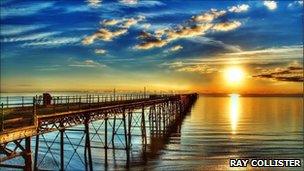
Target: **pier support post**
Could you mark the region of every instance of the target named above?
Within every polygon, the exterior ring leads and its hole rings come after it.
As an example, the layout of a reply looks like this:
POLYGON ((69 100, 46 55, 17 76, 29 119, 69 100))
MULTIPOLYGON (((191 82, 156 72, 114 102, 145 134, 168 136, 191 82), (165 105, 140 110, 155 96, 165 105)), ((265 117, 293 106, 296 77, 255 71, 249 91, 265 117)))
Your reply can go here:
POLYGON ((125 147, 127 160, 126 163, 128 167, 130 161, 129 160, 129 156, 130 158, 129 154, 129 150, 128 139, 127 127, 126 120, 126 116, 125 109, 123 109, 123 123, 124 131, 125 143, 125 147))
POLYGON ((150 107, 149 115, 149 119, 150 125, 149 124, 151 136, 156 136, 157 130, 157 122, 156 118, 157 120, 156 113, 156 108, 155 103, 154 105, 150 107))
POLYGON ((105 121, 104 121, 105 123, 104 127, 105 125, 105 135, 104 133, 105 143, 104 141, 105 145, 104 143, 105 147, 104 145, 105 154, 104 152, 105 156, 105 167, 109 166, 108 165, 108 156, 107 152, 108 148, 108 142, 107 138, 108 134, 108 126, 107 128, 108 121, 107 123, 108 120, 107 113, 105 113, 105 121))
POLYGON ((32 169, 32 160, 31 145, 31 139, 32 138, 28 137, 26 138, 25 139, 25 152, 23 157, 24 157, 25 162, 25 166, 24 170, 27 171, 31 171, 32 169))
POLYGON ((161 118, 162 120, 161 113, 161 107, 159 104, 156 110, 156 114, 157 124, 157 128, 156 126, 157 130, 157 135, 160 136, 161 136, 161 118))
POLYGON ((130 110, 128 113, 128 147, 130 150, 131 146, 131 139, 132 133, 131 135, 132 121, 132 113, 130 110))
POLYGON ((166 109, 166 105, 164 102, 162 105, 162 111, 161 109, 162 115, 162 121, 163 123, 162 128, 162 132, 164 136, 166 133, 166 111, 165 113, 166 109))
POLYGON ((113 125, 112 130, 112 137, 111 141, 113 150, 114 151, 115 146, 115 142, 116 128, 116 115, 114 115, 113 125))
POLYGON ((60 127, 62 128, 58 131, 60 131, 60 170, 63 171, 64 171, 64 134, 65 130, 62 124, 61 125, 60 127))
POLYGON ((39 135, 40 134, 36 135, 35 150, 34 166, 34 171, 38 171, 39 170, 38 167, 38 161, 39 147, 39 135))
MULTIPOLYGON (((90 135, 89 128, 89 119, 90 118, 86 117, 85 122, 85 131, 86 137, 85 150, 87 151, 88 159, 89 170, 92 171, 93 171, 92 161, 91 148, 90 142, 90 138, 89 133, 90 135)), ((85 154, 85 158, 87 157, 85 154)))
POLYGON ((145 108, 146 107, 142 106, 141 121, 141 131, 142 139, 142 143, 144 147, 145 152, 146 151, 147 139, 146 135, 146 131, 145 116, 145 108))

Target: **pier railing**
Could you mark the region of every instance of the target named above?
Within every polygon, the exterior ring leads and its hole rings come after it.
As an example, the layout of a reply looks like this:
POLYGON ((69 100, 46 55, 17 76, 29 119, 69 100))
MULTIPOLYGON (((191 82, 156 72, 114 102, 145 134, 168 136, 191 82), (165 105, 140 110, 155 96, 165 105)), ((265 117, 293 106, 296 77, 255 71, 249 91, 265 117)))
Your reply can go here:
MULTIPOLYGON (((142 99, 149 98, 152 96, 163 96, 174 95, 172 94, 120 94, 110 94, 96 95, 86 94, 88 95, 84 95, 62 96, 52 96, 51 100, 51 104, 58 104, 79 103, 94 103, 105 102, 120 101, 129 100, 142 99)), ((43 97, 41 96, 37 96, 37 95, 33 97, 31 96, 12 96, 0 97, 0 104, 5 108, 18 107, 22 107, 33 106, 33 98, 35 98, 35 100, 38 105, 42 105, 43 103, 43 97)))
POLYGON ((1 124, 0 131, 4 131, 7 130, 12 129, 17 126, 13 124, 18 122, 18 126, 28 126, 35 125, 37 119, 37 115, 44 114, 48 114, 57 113, 76 110, 84 109, 96 107, 101 107, 106 105, 117 104, 125 102, 146 100, 167 97, 175 95, 173 94, 139 94, 108 94, 94 95, 90 94, 84 95, 62 96, 53 96, 47 101, 41 96, 36 96, 32 97, 28 96, 19 96, 1 97, 1 113, 0 122, 1 124))

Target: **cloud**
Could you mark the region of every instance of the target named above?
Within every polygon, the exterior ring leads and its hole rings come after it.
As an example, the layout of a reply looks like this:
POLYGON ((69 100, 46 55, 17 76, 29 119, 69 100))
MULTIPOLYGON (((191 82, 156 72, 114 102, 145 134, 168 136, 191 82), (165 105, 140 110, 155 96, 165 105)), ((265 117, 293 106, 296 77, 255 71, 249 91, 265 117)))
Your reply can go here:
POLYGON ((207 23, 206 24, 202 24, 198 25, 182 27, 183 28, 175 30, 173 29, 169 30, 167 33, 168 40, 170 40, 170 41, 182 38, 184 38, 198 36, 204 35, 206 31, 207 31, 214 25, 207 23))
POLYGON ((46 66, 34 66, 35 68, 35 70, 40 71, 56 71, 62 69, 63 66, 61 65, 48 65, 46 66))
POLYGON ((57 46, 70 45, 75 44, 79 42, 80 42, 81 38, 75 37, 53 37, 55 38, 51 38, 43 39, 38 41, 28 42, 30 43, 25 43, 21 46, 38 46, 46 48, 57 46))
POLYGON ((177 46, 174 46, 168 50, 172 52, 178 51, 184 48, 180 45, 175 45, 177 46))
POLYGON ((299 0, 301 1, 295 1, 288 4, 288 8, 292 8, 303 7, 303 0, 299 0))
MULTIPOLYGON (((291 46, 287 47, 280 47, 267 49, 229 53, 216 54, 207 58, 201 58, 203 57, 189 59, 189 58, 169 63, 163 63, 162 65, 176 71, 185 72, 210 73, 220 72, 222 68, 226 68, 223 66, 232 65, 230 64, 236 65, 238 64, 246 66, 253 66, 259 68, 258 70, 253 72, 252 77, 259 78, 268 79, 282 81, 291 81, 296 82, 303 81, 303 69, 302 54, 303 50, 301 46, 291 46), (287 67, 286 63, 289 64, 287 67)), ((252 68, 254 67, 247 67, 252 68)))
POLYGON ((145 49, 143 50, 151 49, 157 47, 162 47, 166 45, 167 45, 168 41, 166 40, 162 40, 161 37, 159 37, 145 31, 142 31, 138 37, 138 38, 143 40, 143 42, 139 44, 134 47, 136 49, 145 49))
POLYGON ((7 25, 3 24, 2 26, 1 24, 1 36, 7 36, 16 35, 32 31, 47 27, 48 25, 43 24, 29 25, 7 25))
POLYGON ((92 60, 86 60, 82 61, 73 61, 73 63, 68 66, 74 67, 78 67, 93 68, 101 67, 105 67, 107 66, 99 62, 92 60))
POLYGON ((194 72, 204 74, 209 74, 217 72, 218 70, 217 68, 211 67, 207 65, 195 65, 191 66, 187 66, 183 67, 177 69, 177 71, 184 72, 194 72))
POLYGON ((142 29, 146 30, 150 28, 152 25, 149 23, 145 23, 141 25, 140 24, 139 28, 142 29))
POLYGON ((135 46, 135 49, 145 49, 143 50, 150 49, 156 47, 161 47, 165 46, 168 42, 166 40, 162 40, 158 38, 153 38, 155 39, 147 39, 146 41, 139 44, 135 46))
POLYGON ((133 18, 113 19, 106 19, 101 22, 101 24, 103 27, 98 30, 98 31, 91 35, 87 36, 82 40, 82 44, 84 45, 88 45, 94 43, 95 40, 112 41, 113 39, 118 37, 127 33, 129 28, 134 25, 135 25, 139 22, 144 20, 145 18, 144 16, 140 15, 138 16, 133 18), (111 25, 111 29, 106 27, 110 27, 111 25))
POLYGON ((210 22, 219 17, 224 15, 225 13, 226 15, 226 11, 224 10, 211 9, 210 11, 202 13, 198 15, 192 17, 192 19, 194 22, 201 23, 206 22, 210 22))
POLYGON ((102 54, 102 55, 107 53, 107 51, 103 49, 95 49, 95 53, 98 54, 102 54))
POLYGON ((115 26, 123 28, 130 28, 132 26, 137 24, 137 23, 142 21, 145 20, 145 16, 139 15, 136 17, 131 18, 115 19, 104 19, 101 23, 104 27, 111 26, 115 26))
POLYGON ((241 26, 241 22, 237 21, 231 21, 233 22, 228 22, 216 23, 212 28, 213 30, 218 31, 230 31, 235 29, 241 26))
POLYGON ((174 40, 182 38, 186 38, 195 36, 204 35, 205 31, 209 30, 212 26, 212 24, 199 24, 201 25, 196 25, 183 27, 176 29, 177 28, 155 30, 155 34, 144 32, 143 31, 139 37, 145 41, 134 47, 137 49, 150 49, 156 47, 162 47, 166 45, 170 42, 174 40))
POLYGON ((273 1, 271 1, 267 0, 262 3, 270 10, 275 10, 277 7, 277 2, 273 1))
POLYGON ((121 22, 120 20, 114 19, 105 19, 100 23, 104 26, 112 26, 117 24, 121 22))
POLYGON ((246 4, 242 4, 242 5, 233 6, 228 8, 228 11, 238 13, 244 12, 248 11, 249 7, 250 6, 246 4))
MULTIPOLYGON (((303 47, 300 45, 296 45, 292 46, 285 46, 262 49, 254 50, 241 51, 237 52, 229 53, 218 54, 216 60, 217 61, 210 61, 210 62, 222 64, 232 64, 230 63, 239 64, 252 64, 257 65, 270 66, 280 64, 285 64, 295 60, 302 60, 303 56, 303 47)), ((202 60, 201 60, 203 62, 207 62, 202 60)))
POLYGON ((88 6, 93 8, 97 8, 101 6, 102 0, 87 0, 88 6))
POLYGON ((179 72, 193 72, 203 74, 209 74, 213 73, 218 72, 218 69, 216 67, 212 67, 208 65, 204 64, 191 64, 185 63, 181 61, 177 61, 175 62, 162 64, 169 66, 169 68, 179 72))
POLYGON ((225 50, 231 52, 240 52, 242 51, 240 46, 236 45, 227 44, 221 41, 212 39, 213 38, 201 37, 194 37, 196 38, 189 39, 189 41, 202 44, 205 45, 211 45, 225 50))
POLYGON ((20 36, 6 37, 2 39, 1 38, 1 42, 6 43, 16 42, 29 41, 40 40, 45 39, 51 36, 59 34, 61 32, 45 32, 43 33, 36 33, 20 36))
POLYGON ((149 7, 162 6, 166 5, 162 2, 153 0, 144 1, 134 0, 121 0, 119 1, 122 5, 126 6, 131 7, 135 8, 134 7, 138 8, 139 7, 149 7))
MULTIPOLYGON (((257 50, 243 51, 239 48, 236 47, 232 48, 238 51, 232 52, 226 52, 217 54, 204 58, 200 56, 193 58, 188 58, 184 59, 178 63, 176 61, 173 65, 171 62, 170 66, 185 66, 204 65, 212 66, 235 65, 239 65, 259 67, 271 67, 275 66, 286 65, 286 63, 293 63, 289 66, 295 67, 299 65, 293 61, 302 61, 303 59, 302 54, 303 56, 303 49, 301 45, 295 46, 280 47, 265 49, 257 50)), ((222 45, 224 42, 217 41, 207 38, 198 37, 190 41, 197 41, 203 43, 212 44, 223 47, 228 46, 228 47, 233 45, 225 45, 227 44, 222 45)), ((169 64, 163 64, 168 65, 169 64)))
POLYGON ((54 2, 36 2, 31 4, 29 3, 19 4, 12 6, 5 7, 1 7, 1 18, 4 18, 16 16, 26 16, 33 15, 44 9, 52 7, 54 4, 54 2))
POLYGON ((164 50, 164 53, 176 52, 181 50, 184 48, 180 45, 175 45, 177 46, 174 46, 168 49, 164 50))
POLYGON ((121 0, 120 2, 127 5, 134 5, 138 3, 138 0, 121 0))
POLYGON ((145 16, 140 15, 135 18, 133 18, 123 19, 123 21, 121 27, 125 28, 129 28, 134 25, 135 25, 139 22, 144 20, 145 18, 145 16))
POLYGON ((134 47, 136 49, 149 49, 157 47, 162 47, 175 40, 185 38, 191 38, 204 35, 212 29, 216 31, 229 31, 237 28, 241 26, 241 24, 239 21, 225 22, 220 22, 214 23, 213 21, 219 17, 225 15, 227 11, 223 10, 212 9, 208 11, 195 16, 193 16, 182 25, 178 25, 174 27, 169 27, 165 28, 157 29, 152 33, 142 32, 139 37, 144 41, 134 47))
POLYGON ((279 81, 299 82, 303 82, 304 80, 303 70, 303 66, 297 63, 293 63, 287 67, 281 67, 273 69, 259 69, 261 70, 259 74, 255 75, 254 75, 251 77, 266 79, 274 80, 279 81))
POLYGON ((303 49, 302 45, 294 45, 290 46, 285 46, 269 48, 253 50, 244 51, 233 53, 226 54, 224 55, 239 57, 246 56, 255 57, 259 56, 265 58, 270 57, 274 59, 291 58, 300 58, 302 57, 303 49))
POLYGON ((126 33, 127 33, 128 30, 126 29, 118 29, 114 31, 111 31, 107 29, 103 28, 102 28, 97 31, 97 32, 90 36, 85 37, 82 41, 82 44, 87 45, 94 43, 95 40, 97 39, 105 41, 111 41, 115 38, 126 33))

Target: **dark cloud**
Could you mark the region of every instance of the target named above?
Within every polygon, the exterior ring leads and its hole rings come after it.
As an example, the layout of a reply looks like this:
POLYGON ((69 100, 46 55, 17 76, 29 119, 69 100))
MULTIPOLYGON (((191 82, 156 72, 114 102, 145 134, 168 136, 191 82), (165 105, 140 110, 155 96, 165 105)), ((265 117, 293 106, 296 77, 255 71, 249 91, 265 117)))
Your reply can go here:
POLYGON ((208 11, 191 17, 191 19, 186 20, 183 24, 177 25, 174 27, 170 27, 163 29, 159 29, 151 33, 143 32, 139 37, 144 41, 139 44, 135 46, 135 49, 149 49, 157 47, 162 47, 175 40, 186 38, 192 38, 202 36, 211 31, 221 32, 225 32, 237 29, 242 25, 240 21, 232 21, 218 22, 214 23, 215 20, 220 17, 225 15, 228 11, 224 10, 211 9, 208 11))
POLYGON ((304 81, 303 72, 303 67, 297 66, 290 66, 286 68, 277 68, 273 70, 268 70, 270 69, 264 70, 263 70, 261 74, 253 75, 253 77, 259 78, 270 79, 280 81, 298 82, 302 82, 304 81))

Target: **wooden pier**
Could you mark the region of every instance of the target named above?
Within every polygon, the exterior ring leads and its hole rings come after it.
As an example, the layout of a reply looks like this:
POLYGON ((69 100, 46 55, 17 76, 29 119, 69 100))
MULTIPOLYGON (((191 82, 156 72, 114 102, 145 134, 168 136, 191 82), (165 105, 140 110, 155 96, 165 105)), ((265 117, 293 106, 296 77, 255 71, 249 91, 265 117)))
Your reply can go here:
MULTIPOLYGON (((177 124, 190 109, 197 97, 197 94, 159 95, 134 94, 120 95, 113 95, 59 96, 52 97, 47 103, 42 97, 33 97, 31 103, 24 103, 23 98, 21 103, 10 105, 7 98, 7 104, 1 103, 1 121, 0 144, 0 168, 6 167, 23 169, 28 171, 44 169, 39 166, 45 158, 46 153, 51 153, 52 143, 46 141, 44 135, 51 132, 58 132, 57 136, 60 138, 60 146, 59 150, 60 158, 56 160, 52 153, 51 155, 57 164, 57 170, 65 170, 69 164, 71 159, 68 161, 64 158, 65 150, 64 140, 66 139, 72 144, 65 131, 82 131, 84 140, 84 157, 85 168, 82 170, 93 170, 92 147, 91 140, 102 127, 103 131, 103 144, 100 148, 104 148, 105 168, 108 164, 108 158, 107 149, 122 148, 126 153, 126 160, 128 164, 130 159, 129 153, 132 148, 132 137, 136 136, 133 130, 136 127, 140 129, 140 135, 144 151, 147 145, 147 129, 149 129, 150 137, 164 137, 170 134, 171 129, 177 124), (38 157, 39 153, 40 141, 44 141, 48 149, 43 157, 38 157), (7 161, 18 157, 23 158, 24 164, 22 165, 8 164, 7 161), (123 139, 120 147, 117 147, 115 140, 120 129, 123 133, 123 139), (90 132, 90 124, 96 121, 103 121, 98 126, 98 128, 94 127, 95 132, 90 132), (35 149, 31 149, 32 138, 35 138, 35 149), (84 130, 72 129, 80 125, 84 125, 84 130), (148 119, 148 124, 145 123, 148 119)), ((72 146, 75 151, 73 154, 77 152, 77 148, 72 146)))

